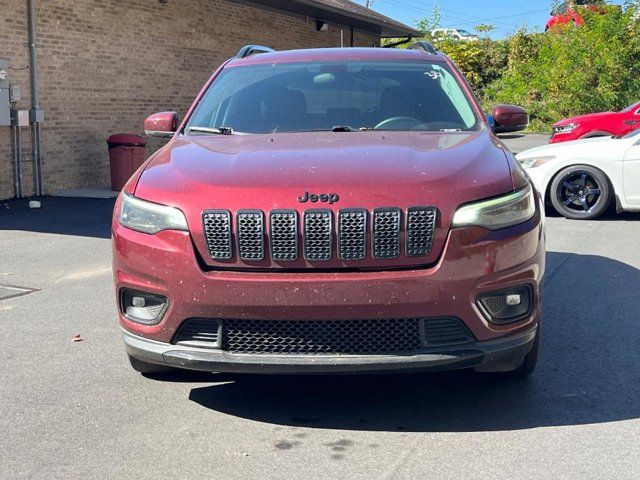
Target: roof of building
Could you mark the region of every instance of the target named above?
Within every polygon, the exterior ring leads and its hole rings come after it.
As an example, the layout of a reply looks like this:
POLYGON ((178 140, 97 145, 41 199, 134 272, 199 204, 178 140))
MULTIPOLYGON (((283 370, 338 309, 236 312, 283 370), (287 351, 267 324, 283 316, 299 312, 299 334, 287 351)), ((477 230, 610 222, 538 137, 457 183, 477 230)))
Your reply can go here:
POLYGON ((383 37, 396 37, 419 36, 419 31, 393 19, 372 10, 350 0, 232 0, 264 7, 277 9, 308 16, 318 20, 322 20, 350 26, 379 34, 383 37))

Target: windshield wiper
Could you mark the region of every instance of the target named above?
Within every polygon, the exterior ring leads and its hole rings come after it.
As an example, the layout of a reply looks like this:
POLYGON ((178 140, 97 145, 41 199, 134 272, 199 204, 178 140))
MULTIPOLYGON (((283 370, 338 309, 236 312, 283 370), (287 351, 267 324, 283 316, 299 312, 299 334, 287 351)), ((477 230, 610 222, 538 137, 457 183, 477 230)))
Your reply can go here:
POLYGON ((189 134, 193 132, 198 133, 220 134, 223 135, 233 135, 239 133, 234 131, 233 128, 225 126, 219 127, 210 127, 194 126, 190 126, 187 130, 189 134))

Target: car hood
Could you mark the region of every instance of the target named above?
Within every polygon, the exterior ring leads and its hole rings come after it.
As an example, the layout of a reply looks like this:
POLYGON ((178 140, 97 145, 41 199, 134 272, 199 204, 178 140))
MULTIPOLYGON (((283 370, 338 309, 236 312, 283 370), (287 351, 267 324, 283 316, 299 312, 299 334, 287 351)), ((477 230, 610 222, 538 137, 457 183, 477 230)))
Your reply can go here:
POLYGON ((568 118, 563 119, 555 123, 553 126, 561 126, 573 123, 582 123, 601 119, 608 116, 614 115, 619 112, 607 111, 609 112, 602 112, 586 114, 568 118))
MULTIPOLYGON (((307 209, 318 208, 330 209, 336 215, 339 210, 349 208, 365 208, 370 212, 379 207, 398 207, 404 210, 413 206, 436 206, 439 211, 438 230, 430 258, 395 260, 382 262, 386 267, 435 261, 444 244, 454 211, 461 204, 506 193, 513 189, 509 164, 503 147, 487 132, 342 132, 284 133, 272 135, 251 135, 179 136, 157 153, 140 177, 135 192, 136 197, 180 208, 185 213, 194 242, 207 263, 216 265, 207 255, 202 223, 202 211, 215 209, 228 210, 233 215, 240 209, 257 209, 266 213, 278 209, 292 209, 301 214, 307 209), (317 194, 337 194, 340 200, 334 203, 299 203, 298 198, 306 192, 317 194)), ((266 262, 261 267, 274 267, 266 262)))

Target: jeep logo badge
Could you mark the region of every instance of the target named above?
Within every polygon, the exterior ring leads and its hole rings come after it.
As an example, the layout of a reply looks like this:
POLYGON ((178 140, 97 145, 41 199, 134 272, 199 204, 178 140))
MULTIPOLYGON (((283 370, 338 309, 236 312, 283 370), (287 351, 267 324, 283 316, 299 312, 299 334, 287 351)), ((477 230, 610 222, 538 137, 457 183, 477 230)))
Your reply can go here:
POLYGON ((320 194, 315 194, 305 191, 303 195, 298 197, 297 199, 299 203, 304 203, 308 202, 315 203, 320 202, 332 204, 339 201, 339 195, 335 193, 331 193, 327 194, 324 193, 320 194))

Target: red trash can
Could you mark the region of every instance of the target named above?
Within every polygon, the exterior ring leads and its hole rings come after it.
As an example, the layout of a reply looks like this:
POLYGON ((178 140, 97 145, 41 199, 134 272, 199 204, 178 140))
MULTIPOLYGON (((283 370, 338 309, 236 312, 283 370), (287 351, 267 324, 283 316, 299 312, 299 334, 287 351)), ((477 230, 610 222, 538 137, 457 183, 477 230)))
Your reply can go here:
POLYGON ((145 152, 146 142, 142 137, 132 134, 115 134, 108 137, 107 141, 109 150, 110 169, 111 177, 111 189, 115 191, 120 191, 129 179, 142 164, 145 159, 145 152))

